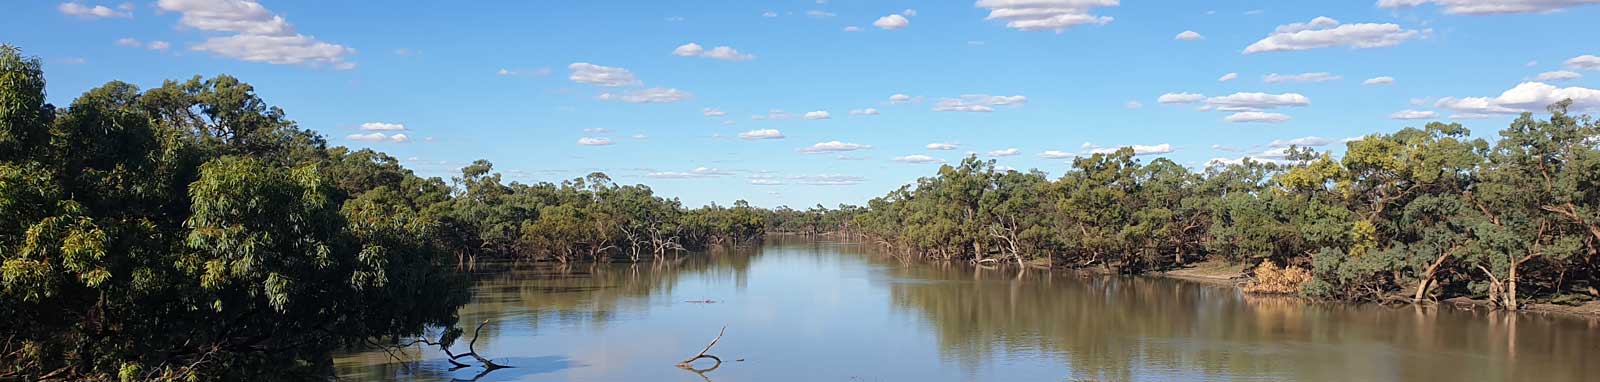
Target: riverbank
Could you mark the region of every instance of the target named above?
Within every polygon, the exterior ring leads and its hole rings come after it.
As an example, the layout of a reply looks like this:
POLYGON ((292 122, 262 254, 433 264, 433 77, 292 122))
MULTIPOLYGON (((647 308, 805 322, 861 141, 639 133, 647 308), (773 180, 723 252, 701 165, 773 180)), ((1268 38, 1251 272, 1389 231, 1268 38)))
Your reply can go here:
MULTIPOLYGON (((1185 268, 1163 272, 1149 274, 1149 276, 1171 278, 1210 285, 1237 288, 1241 289, 1247 278, 1245 271, 1249 268, 1241 264, 1229 264, 1221 260, 1208 260, 1203 262, 1195 263, 1185 268)), ((1567 305, 1544 303, 1532 303, 1523 305, 1521 312, 1566 316, 1588 319, 1600 319, 1600 301, 1591 301, 1580 305, 1567 305)), ((1455 297, 1436 302, 1438 305, 1470 310, 1483 309, 1492 309, 1493 305, 1486 299, 1475 299, 1464 297, 1455 297)))
POLYGON ((1219 260, 1209 260, 1192 264, 1184 268, 1157 273, 1153 273, 1154 276, 1171 278, 1218 286, 1240 287, 1246 279, 1245 272, 1247 267, 1242 264, 1229 264, 1225 261, 1219 260))

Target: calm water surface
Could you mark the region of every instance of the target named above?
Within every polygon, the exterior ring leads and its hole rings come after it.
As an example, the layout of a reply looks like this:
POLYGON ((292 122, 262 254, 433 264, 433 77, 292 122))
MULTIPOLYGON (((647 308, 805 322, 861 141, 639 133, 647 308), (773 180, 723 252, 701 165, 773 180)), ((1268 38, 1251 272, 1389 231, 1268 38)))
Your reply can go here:
MULTIPOLYGON (((772 241, 759 248, 686 256, 678 261, 650 264, 525 265, 480 276, 473 302, 461 311, 463 323, 490 320, 477 346, 481 353, 517 367, 480 376, 482 381, 1218 381, 1600 381, 1600 322, 1574 318, 1443 309, 1304 303, 1288 299, 1248 297, 1229 289, 1167 279, 1089 276, 1068 272, 976 270, 961 266, 900 262, 874 254, 859 244, 790 240, 772 241), (729 361, 703 377, 673 366, 698 351, 726 324, 727 333, 710 353, 729 361)), ((481 369, 450 370, 441 353, 414 349, 399 362, 382 351, 340 355, 335 361, 344 380, 427 380, 472 379, 481 369)))

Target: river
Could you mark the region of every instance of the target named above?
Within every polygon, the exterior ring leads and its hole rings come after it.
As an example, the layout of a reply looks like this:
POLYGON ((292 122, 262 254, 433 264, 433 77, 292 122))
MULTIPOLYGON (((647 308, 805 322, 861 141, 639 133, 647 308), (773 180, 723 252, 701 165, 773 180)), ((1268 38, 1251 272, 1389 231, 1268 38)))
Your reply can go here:
POLYGON ((464 349, 474 323, 489 319, 476 346, 481 353, 515 367, 481 375, 476 367, 451 371, 440 352, 413 348, 398 361, 383 350, 337 355, 335 365, 343 380, 442 380, 479 378, 483 381, 1398 381, 1600 381, 1600 320, 1449 308, 1306 303, 1295 299, 1245 296, 1233 289, 1164 278, 1104 276, 1005 268, 977 270, 961 265, 898 262, 855 243, 772 239, 761 247, 686 255, 674 261, 638 264, 509 265, 479 274, 473 301, 460 312, 469 332, 456 348, 464 349), (699 375, 673 366, 703 348, 725 324, 727 332, 710 352, 726 361, 716 369, 699 375))

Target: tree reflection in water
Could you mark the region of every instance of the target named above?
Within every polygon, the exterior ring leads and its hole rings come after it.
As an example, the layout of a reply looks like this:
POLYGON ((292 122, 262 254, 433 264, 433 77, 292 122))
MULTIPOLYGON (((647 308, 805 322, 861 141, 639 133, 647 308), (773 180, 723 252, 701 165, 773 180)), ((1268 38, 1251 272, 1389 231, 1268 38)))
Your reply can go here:
MULTIPOLYGON (((963 264, 904 263, 872 252, 870 246, 775 238, 759 248, 697 254, 659 263, 487 264, 479 269, 474 301, 460 311, 463 322, 490 320, 478 349, 517 368, 492 372, 482 380, 714 380, 810 381, 815 380, 1245 380, 1345 381, 1349 380, 1552 381, 1594 381, 1600 372, 1600 321, 1457 309, 1308 303, 1293 298, 1244 296, 1232 289, 1159 278, 1092 275, 1066 271, 975 269, 963 264), (719 356, 751 359, 692 376, 672 366, 705 345, 707 333, 726 323, 729 333, 717 347, 719 356)), ((437 354, 413 351, 407 357, 415 366, 410 372, 379 351, 339 356, 338 369, 347 380, 438 380, 473 377, 473 368, 451 372, 437 354)))
POLYGON ((601 329, 624 314, 648 314, 650 304, 675 303, 671 297, 681 279, 688 277, 735 280, 737 289, 748 285, 748 272, 751 262, 760 256, 757 248, 733 248, 676 256, 663 261, 635 263, 545 263, 515 262, 478 264, 473 270, 476 274, 473 301, 460 310, 461 322, 491 321, 482 328, 481 346, 485 355, 516 367, 482 374, 480 368, 454 369, 433 349, 410 348, 397 360, 382 351, 368 351, 339 357, 336 361, 339 375, 364 380, 475 380, 486 377, 497 380, 514 380, 516 376, 547 373, 577 366, 564 357, 498 358, 492 349, 499 347, 535 347, 539 344, 505 344, 504 330, 536 332, 545 326, 569 327, 579 325, 601 329))
POLYGON ((1192 379, 1231 380, 1243 376, 1281 380, 1509 380, 1584 381, 1600 376, 1600 337, 1578 320, 1493 311, 1478 312, 1447 308, 1399 307, 1310 303, 1291 297, 1247 296, 1229 288, 1207 286, 1177 280, 1055 272, 973 269, 965 265, 893 266, 888 282, 895 305, 922 316, 935 330, 942 353, 970 370, 1000 358, 1034 354, 1061 358, 1076 380, 1192 379), (1533 353, 1537 356, 1519 358, 1519 353, 1533 353))

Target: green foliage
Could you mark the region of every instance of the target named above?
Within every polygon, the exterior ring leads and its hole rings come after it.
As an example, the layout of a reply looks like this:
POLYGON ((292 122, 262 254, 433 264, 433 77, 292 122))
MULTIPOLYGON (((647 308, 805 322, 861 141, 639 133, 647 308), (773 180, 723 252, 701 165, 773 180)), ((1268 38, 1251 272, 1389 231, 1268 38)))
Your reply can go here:
POLYGON ((1161 158, 1141 165, 1129 150, 1079 157, 1062 177, 1050 182, 1040 173, 996 172, 992 163, 971 158, 869 202, 865 211, 855 211, 849 226, 904 255, 985 263, 1005 257, 1077 266, 1098 265, 1128 273, 1177 267, 1192 259, 1218 258, 1237 263, 1283 264, 1288 269, 1310 269, 1302 293, 1320 298, 1365 300, 1456 295, 1484 297, 1510 309, 1520 306, 1519 291, 1568 302, 1594 298, 1600 275, 1596 262, 1600 250, 1600 125, 1589 118, 1568 115, 1565 102, 1551 106, 1549 120, 1535 120, 1527 113, 1511 124, 1494 144, 1473 137, 1459 124, 1434 123, 1350 141, 1342 158, 1299 147, 1287 148, 1285 159, 1274 164, 1251 161, 1210 167, 1200 174, 1161 158))
POLYGON ((319 136, 300 129, 254 95, 249 85, 227 77, 168 84, 143 92, 128 83, 112 82, 84 93, 65 110, 43 104, 43 80, 38 63, 7 45, 0 52, 0 222, 0 362, 0 380, 34 380, 46 375, 73 380, 256 380, 321 379, 331 371, 330 351, 454 324, 456 311, 467 299, 465 279, 449 266, 445 213, 450 195, 442 180, 422 180, 381 154, 324 148, 319 136))

